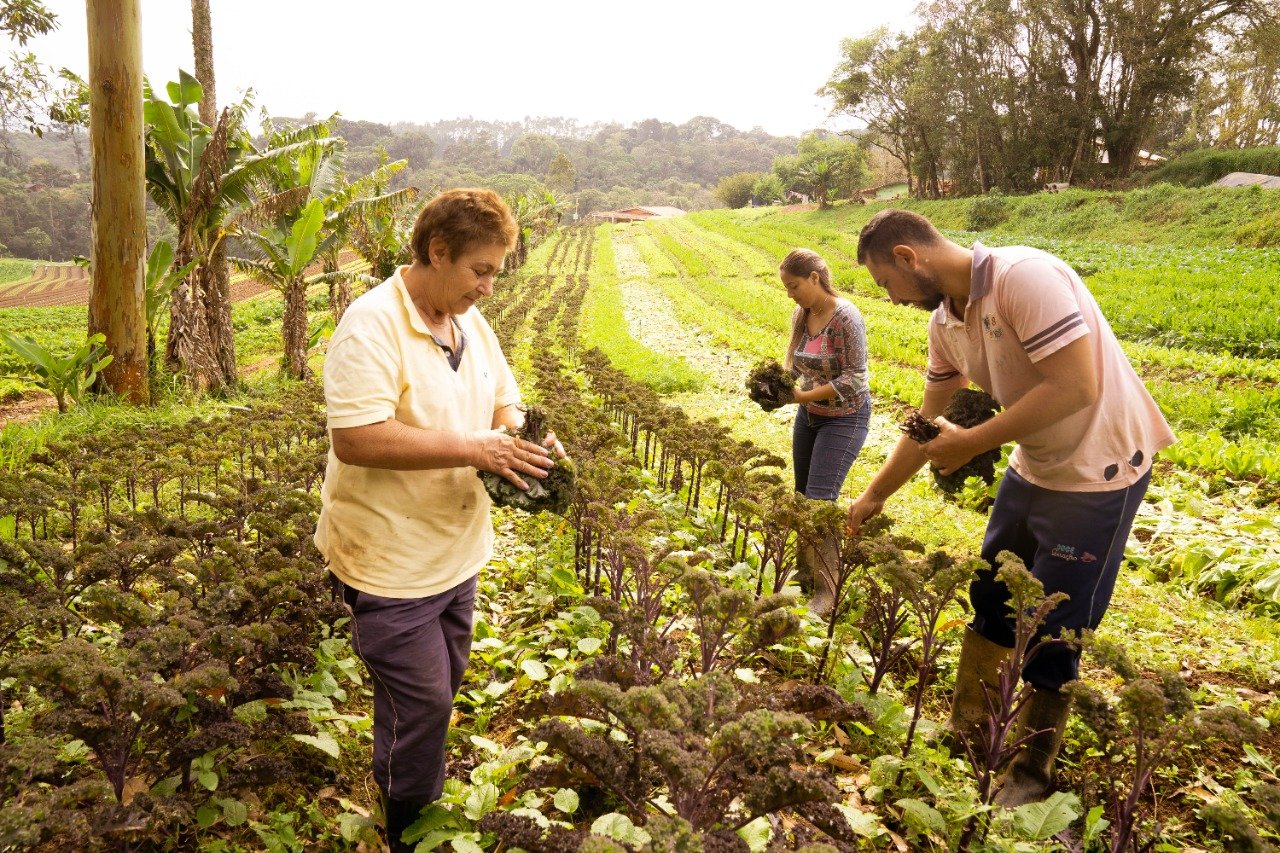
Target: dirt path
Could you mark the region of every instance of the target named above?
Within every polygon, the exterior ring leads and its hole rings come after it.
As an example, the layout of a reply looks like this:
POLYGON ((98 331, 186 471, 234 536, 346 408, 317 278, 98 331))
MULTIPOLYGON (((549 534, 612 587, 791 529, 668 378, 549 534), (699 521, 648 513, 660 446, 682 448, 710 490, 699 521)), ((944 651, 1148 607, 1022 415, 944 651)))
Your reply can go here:
POLYGON ((37 391, 26 392, 22 399, 14 402, 0 404, 0 430, 11 423, 22 423, 35 419, 49 410, 57 408, 56 399, 50 394, 37 391))
POLYGON ((682 358, 709 378, 711 386, 722 393, 739 391, 753 364, 738 352, 715 344, 695 328, 684 324, 677 317, 669 299, 650 280, 649 270, 631 240, 622 241, 615 238, 614 247, 616 264, 623 296, 625 318, 632 337, 652 351, 682 358))

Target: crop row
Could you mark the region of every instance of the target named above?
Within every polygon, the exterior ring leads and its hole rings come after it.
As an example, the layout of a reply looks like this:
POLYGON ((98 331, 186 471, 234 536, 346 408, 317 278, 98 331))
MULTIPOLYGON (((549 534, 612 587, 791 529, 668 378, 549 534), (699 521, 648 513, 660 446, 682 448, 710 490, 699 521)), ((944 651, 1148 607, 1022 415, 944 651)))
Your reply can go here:
MULTIPOLYGON (((1280 376, 1280 367, 1272 359, 1206 354, 1165 348, 1153 344, 1125 342, 1161 406, 1182 435, 1182 449, 1169 456, 1178 463, 1203 462, 1208 454, 1205 436, 1218 435, 1211 443, 1215 448, 1224 434, 1237 450, 1222 457, 1224 465, 1208 470, 1224 470, 1237 476, 1260 475, 1280 480, 1280 462, 1262 450, 1280 435, 1280 395, 1274 383, 1280 376), (1249 467, 1242 471, 1239 463, 1248 461, 1249 467)), ((657 281, 683 280, 703 300, 731 316, 735 313, 761 328, 756 334, 745 338, 737 334, 720 336, 726 345, 757 355, 764 349, 779 354, 791 305, 780 287, 759 277, 724 279, 716 277, 694 279, 673 255, 668 262, 658 262, 657 281)), ((890 306, 882 294, 856 300, 867 322, 873 389, 878 395, 890 394, 908 404, 917 405, 926 347, 925 325, 920 318, 906 315, 909 309, 890 306)), ((650 222, 646 229, 672 234, 698 254, 704 265, 717 272, 777 264, 761 247, 772 246, 779 254, 796 245, 772 236, 772 222, 724 223, 701 213, 695 222, 708 222, 706 227, 650 222), (733 249, 724 245, 726 237, 737 244, 733 249)), ((846 286, 857 280, 870 281, 863 269, 838 252, 826 252, 838 284, 846 286)), ((691 310, 688 296, 672 296, 685 321, 710 327, 721 319, 708 310, 691 310)))
MULTIPOLYGON (((979 238, 991 246, 1018 243, 1035 246, 1062 257, 1084 277, 1119 336, 1125 340, 1253 358, 1275 358, 1280 343, 1280 252, 1221 247, 1183 248, 1053 239, 1037 235, 992 235, 946 231, 947 235, 965 245, 979 238), (1204 315, 1216 318, 1212 324, 1203 323, 1204 315)), ((875 295, 874 284, 855 266, 857 231, 873 211, 858 211, 839 220, 813 214, 781 214, 766 211, 747 222, 720 212, 697 213, 693 219, 714 229, 755 232, 748 241, 765 250, 772 244, 808 245, 827 254, 841 278, 860 292, 875 295)))

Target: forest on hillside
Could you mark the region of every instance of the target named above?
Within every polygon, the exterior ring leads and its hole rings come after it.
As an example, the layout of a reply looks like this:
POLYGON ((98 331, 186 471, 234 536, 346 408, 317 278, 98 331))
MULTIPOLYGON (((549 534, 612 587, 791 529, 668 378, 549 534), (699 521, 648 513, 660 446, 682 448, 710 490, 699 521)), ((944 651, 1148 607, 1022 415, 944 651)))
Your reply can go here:
MULTIPOLYGON (((452 186, 489 186, 508 196, 539 193, 548 189, 567 202, 567 218, 630 205, 668 205, 691 211, 724 206, 715 189, 729 175, 767 176, 778 160, 797 156, 802 139, 771 135, 758 128, 744 132, 711 117, 696 117, 680 125, 651 118, 634 124, 583 124, 568 118, 529 118, 517 123, 464 118, 421 124, 387 124, 311 114, 295 118, 272 118, 274 124, 304 126, 327 119, 334 135, 344 139, 346 172, 355 176, 373 171, 383 157, 407 161, 407 167, 393 177, 392 188, 412 186, 427 194, 452 186)), ((0 255, 60 261, 89 253, 89 172, 86 130, 74 125, 58 125, 38 137, 20 131, 0 135, 0 255)), ((863 180, 883 183, 901 172, 888 158, 872 159, 869 170, 861 168, 862 154, 857 155, 859 167, 850 174, 845 196, 863 180)), ((853 151, 858 147, 847 139, 819 133, 812 138, 853 151)), ((152 215, 152 236, 164 233, 163 217, 152 215)), ((777 184, 771 195, 779 198, 794 180, 777 184)))

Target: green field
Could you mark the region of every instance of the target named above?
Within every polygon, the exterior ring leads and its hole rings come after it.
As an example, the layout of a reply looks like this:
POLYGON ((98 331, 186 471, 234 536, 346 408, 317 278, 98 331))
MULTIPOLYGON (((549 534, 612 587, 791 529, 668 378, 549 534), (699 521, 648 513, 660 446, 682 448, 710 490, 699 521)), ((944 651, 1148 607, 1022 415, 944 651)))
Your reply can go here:
MULTIPOLYGON (((724 809, 743 808, 763 771, 822 790, 851 828, 847 850, 953 850, 966 825, 985 826, 984 850, 1061 850, 1046 826, 1099 832, 1103 792, 1134 777, 1139 738, 1179 736, 1138 798, 1138 834, 1154 850, 1239 850, 1207 805, 1229 808, 1271 843, 1264 800, 1280 758, 1270 727, 1280 723, 1280 541, 1276 447, 1280 434, 1273 251, 1034 230, 1025 216, 1005 230, 971 233, 955 222, 959 201, 915 206, 939 218, 956 240, 1025 241, 1060 253, 1080 269, 1182 440, 1160 458, 1100 640, 1130 645, 1138 676, 1100 654, 1087 657, 1083 681, 1116 708, 1112 742, 1101 741, 1079 713, 1068 730, 1053 809, 1006 818, 984 810, 969 763, 933 737, 946 712, 964 608, 946 601, 930 623, 915 621, 924 598, 901 603, 905 623, 884 647, 906 652, 872 689, 875 660, 874 579, 969 558, 980 546, 989 491, 975 482, 948 497, 922 472, 888 504, 893 530, 850 582, 852 610, 829 629, 791 600, 757 596, 773 579, 769 544, 789 531, 791 407, 766 414, 746 398, 741 381, 759 359, 781 357, 792 307, 777 277, 777 261, 796 245, 820 250, 868 323, 874 408, 871 435, 846 484, 846 497, 867 482, 897 439, 899 421, 921 398, 926 316, 891 304, 852 258, 857 230, 877 205, 810 211, 714 211, 634 225, 563 229, 541 244, 483 307, 529 400, 542 406, 577 463, 581 495, 565 518, 496 511, 496 557, 481 575, 472 661, 457 701, 445 799, 425 812, 421 837, 436 850, 512 849, 519 835, 493 815, 554 831, 608 834, 624 849, 695 849, 651 841, 682 830, 668 815, 680 808, 703 845, 696 809, 709 754, 719 763, 724 809), (1136 720, 1123 676, 1181 691, 1153 729, 1136 720), (638 660, 648 684, 610 683, 596 722, 580 722, 592 699, 579 672, 617 673, 638 660), (1190 721, 1230 711, 1250 720, 1244 746, 1190 721), (615 768, 652 768, 652 791, 633 805, 615 768), (768 619, 787 620, 790 632, 738 658, 768 619), (802 723, 772 705, 797 689, 807 699, 802 723), (572 733, 542 746, 532 732, 555 718, 572 733), (564 759, 578 748, 609 757, 586 770, 564 759), (925 666, 918 638, 934 629, 940 653, 925 666), (858 710, 846 719, 812 707, 839 700, 858 710)), ((236 304, 233 318, 247 385, 225 399, 196 399, 174 382, 148 411, 99 401, 0 430, 0 547, 0 570, 32 568, 13 581, 68 592, 0 649, 0 663, 27 680, 7 680, 6 754, 45 779, 4 806, 24 830, 65 838, 63 823, 116 812, 105 747, 126 719, 129 784, 190 818, 137 817, 152 850, 370 849, 376 801, 369 768, 370 684, 343 631, 332 628, 319 557, 309 545, 327 446, 318 387, 273 379, 282 307, 276 294, 236 304), (274 686, 268 700, 247 692, 257 679, 274 686)), ((83 336, 84 308, 0 309, 2 326, 56 348, 83 336)), ((783 808, 748 821, 736 835, 749 850, 797 849, 800 837, 825 838, 804 811, 783 808)), ((938 581, 917 573, 898 592, 925 593, 938 581)), ((325 293, 309 295, 313 323, 325 314, 325 293)))

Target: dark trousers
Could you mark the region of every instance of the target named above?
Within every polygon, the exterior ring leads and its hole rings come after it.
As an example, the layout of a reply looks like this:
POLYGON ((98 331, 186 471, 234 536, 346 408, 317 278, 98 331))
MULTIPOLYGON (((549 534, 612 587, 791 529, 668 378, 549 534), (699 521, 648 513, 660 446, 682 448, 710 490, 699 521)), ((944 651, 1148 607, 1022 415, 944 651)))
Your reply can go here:
POLYGON ((849 415, 830 417, 811 414, 805 405, 799 405, 793 428, 793 464, 795 476, 795 490, 811 499, 836 500, 853 462, 858 455, 867 437, 871 410, 869 395, 859 410, 849 415))
POLYGON ((335 577, 334 581, 352 614, 351 628, 352 646, 369 669, 374 689, 374 739, 373 776, 381 788, 393 799, 425 805, 441 797, 445 776, 445 745, 454 701, 466 670, 472 637, 473 609, 477 579, 473 577, 446 592, 423 598, 400 599, 377 596, 345 585, 335 577))
MULTIPOLYGON (((1043 586, 1046 595, 1064 591, 1070 597, 1050 613, 1041 629, 1041 637, 1057 637, 1064 627, 1074 632, 1097 628, 1109 604, 1133 519, 1150 482, 1150 471, 1126 489, 1103 492, 1061 492, 1034 486, 1010 468, 1001 483, 986 531, 981 555, 992 567, 977 574, 970 587, 970 599, 975 611, 971 627, 989 640, 1005 647, 1014 646, 1014 625, 1007 587, 995 580, 996 556, 1005 549, 1017 555, 1043 586)), ((1078 677, 1080 651, 1063 644, 1044 647, 1023 666, 1023 679, 1039 689, 1055 690, 1078 677)))

